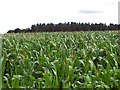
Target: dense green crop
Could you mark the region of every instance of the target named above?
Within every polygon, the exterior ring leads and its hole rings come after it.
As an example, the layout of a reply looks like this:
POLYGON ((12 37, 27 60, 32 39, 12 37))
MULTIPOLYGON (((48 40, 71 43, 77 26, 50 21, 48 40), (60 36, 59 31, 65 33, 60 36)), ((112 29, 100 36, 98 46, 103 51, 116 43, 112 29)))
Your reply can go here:
POLYGON ((3 83, 3 88, 120 88, 120 31, 108 31, 104 32, 67 32, 45 33, 38 33, 16 34, 5 34, 2 39, 2 60, 3 80, 2 85, 3 83))
MULTIPOLYGON (((2 64, 1 60, 0 61, 0 89, 2 89, 2 64)), ((0 34, 0 60, 1 58, 2 56, 2 35, 0 34)))

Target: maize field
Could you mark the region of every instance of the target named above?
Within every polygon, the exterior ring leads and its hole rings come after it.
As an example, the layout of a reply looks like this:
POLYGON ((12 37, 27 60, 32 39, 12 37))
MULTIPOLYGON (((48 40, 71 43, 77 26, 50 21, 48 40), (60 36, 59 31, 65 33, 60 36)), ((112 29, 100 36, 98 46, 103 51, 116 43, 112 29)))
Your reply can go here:
POLYGON ((29 33, 20 33, 4 34, 1 39, 2 39, 2 48, 1 55, 0 70, 2 70, 2 88, 30 88, 34 89, 43 88, 61 88, 59 89, 66 88, 71 89, 80 88, 99 89, 115 88, 120 89, 120 31, 107 31, 103 32, 97 31, 95 32, 91 31, 87 31, 85 32, 57 32, 29 33))

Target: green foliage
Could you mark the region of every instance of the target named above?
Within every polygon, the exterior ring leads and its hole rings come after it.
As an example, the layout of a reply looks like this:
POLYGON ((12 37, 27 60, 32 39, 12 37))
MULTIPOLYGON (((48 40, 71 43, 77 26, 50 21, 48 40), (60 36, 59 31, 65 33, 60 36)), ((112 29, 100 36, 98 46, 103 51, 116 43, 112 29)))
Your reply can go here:
POLYGON ((92 32, 62 32, 46 33, 42 33, 10 34, 5 34, 2 39, 2 47, 3 53, 1 61, 2 62, 3 76, 3 88, 72 88, 93 88, 97 89, 104 88, 120 88, 120 36, 120 32, 118 31, 94 32, 90 31, 92 32))
POLYGON ((2 35, 0 33, 0 90, 2 89, 2 59, 1 61, 2 55, 2 35))

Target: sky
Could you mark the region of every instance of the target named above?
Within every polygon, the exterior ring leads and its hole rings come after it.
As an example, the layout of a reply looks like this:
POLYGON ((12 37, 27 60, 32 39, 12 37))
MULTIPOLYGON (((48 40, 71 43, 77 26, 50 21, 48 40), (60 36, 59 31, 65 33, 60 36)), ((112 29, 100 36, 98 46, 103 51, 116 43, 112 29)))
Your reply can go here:
POLYGON ((31 25, 39 23, 54 23, 56 24, 62 22, 60 23, 69 22, 74 22, 89 23, 87 22, 94 23, 105 23, 107 24, 112 23, 117 24, 118 22, 118 1, 120 0, 0 0, 0 33, 5 33, 9 30, 13 30, 17 28, 23 29, 32 27, 31 26, 31 25))

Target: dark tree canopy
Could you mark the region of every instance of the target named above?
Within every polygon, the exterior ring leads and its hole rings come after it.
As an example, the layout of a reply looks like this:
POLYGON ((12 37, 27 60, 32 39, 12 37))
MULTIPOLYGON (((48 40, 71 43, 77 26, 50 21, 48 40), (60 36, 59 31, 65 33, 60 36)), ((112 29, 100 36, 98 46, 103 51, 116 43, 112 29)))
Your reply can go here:
POLYGON ((68 31, 66 32, 79 31, 99 31, 114 30, 120 30, 120 24, 113 24, 111 23, 108 25, 102 23, 96 24, 98 23, 92 24, 94 23, 89 24, 91 23, 81 23, 71 22, 71 23, 69 22, 67 23, 63 23, 55 24, 51 23, 45 24, 46 23, 40 24, 42 23, 38 24, 38 22, 36 25, 32 25, 31 28, 22 29, 22 30, 18 28, 17 28, 14 30, 10 30, 6 33, 21 33, 25 32, 23 33, 32 32, 60 32, 60 31, 64 32, 68 31))

